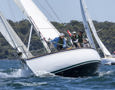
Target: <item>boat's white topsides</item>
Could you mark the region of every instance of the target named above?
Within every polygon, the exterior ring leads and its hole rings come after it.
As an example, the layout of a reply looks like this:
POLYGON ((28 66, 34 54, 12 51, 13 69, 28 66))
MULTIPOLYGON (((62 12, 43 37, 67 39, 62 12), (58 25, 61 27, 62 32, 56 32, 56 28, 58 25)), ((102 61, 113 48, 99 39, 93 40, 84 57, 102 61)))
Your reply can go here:
POLYGON ((100 57, 96 50, 92 49, 75 49, 77 50, 72 50, 61 52, 48 55, 40 57, 35 58, 28 60, 26 60, 26 62, 29 67, 36 76, 38 76, 39 72, 41 71, 48 72, 52 72, 62 69, 73 66, 74 65, 86 63, 91 62, 100 61, 100 57))

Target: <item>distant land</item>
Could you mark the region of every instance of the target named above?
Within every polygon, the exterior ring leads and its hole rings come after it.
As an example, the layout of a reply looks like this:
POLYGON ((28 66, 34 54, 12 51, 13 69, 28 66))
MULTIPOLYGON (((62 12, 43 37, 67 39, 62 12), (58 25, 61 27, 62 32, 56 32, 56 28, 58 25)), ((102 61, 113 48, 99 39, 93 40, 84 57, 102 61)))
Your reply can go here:
MULTIPOLYGON (((115 23, 106 21, 104 22, 102 22, 94 21, 95 26, 97 30, 99 30, 98 34, 100 38, 110 52, 113 53, 114 50, 115 52, 115 23)), ((11 20, 8 20, 11 25, 20 37, 25 44, 27 45, 29 33, 30 25, 31 24, 27 21, 29 20, 24 19, 26 20, 23 20, 15 22, 11 20)), ((68 23, 64 23, 52 22, 52 24, 60 31, 58 32, 62 32, 66 34, 66 36, 68 36, 67 34, 67 30, 70 30, 70 32, 74 31, 78 32, 79 30, 83 30, 84 32, 84 28, 83 25, 81 21, 72 20, 68 23)), ((16 55, 16 51, 8 44, 1 34, 0 35, 0 59, 14 59, 19 58, 16 55)), ((43 48, 42 44, 37 36, 35 32, 33 32, 32 40, 31 45, 30 51, 31 49, 34 55, 36 55, 42 53, 43 49, 41 52, 39 49, 43 48), (40 52, 35 52, 35 51, 39 51, 40 52)), ((97 47, 99 46, 96 43, 97 47)), ((99 48, 98 49, 99 51, 99 48)))

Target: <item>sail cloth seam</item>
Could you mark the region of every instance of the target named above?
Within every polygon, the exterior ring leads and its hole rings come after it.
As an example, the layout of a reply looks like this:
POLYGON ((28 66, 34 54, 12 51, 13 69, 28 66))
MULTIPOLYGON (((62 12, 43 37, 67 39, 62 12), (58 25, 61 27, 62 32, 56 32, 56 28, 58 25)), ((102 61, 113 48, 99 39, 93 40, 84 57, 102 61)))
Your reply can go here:
MULTIPOLYGON (((51 29, 57 29, 51 23, 47 23, 52 26, 53 28, 51 28, 51 29)), ((37 28, 38 28, 38 30, 42 28, 37 27, 37 25, 35 24, 35 22, 33 21, 37 28)), ((45 18, 47 22, 49 22, 47 18, 45 18)), ((32 17, 30 16, 31 19, 33 20, 32 17)), ((49 29, 50 29, 50 28, 49 29)))
MULTIPOLYGON (((30 15, 30 19, 32 23, 36 30, 38 30, 41 28, 37 27, 37 26, 34 21, 31 17, 30 15)), ((44 38, 41 32, 39 31, 38 32, 40 36, 40 37, 44 39, 44 38)))
MULTIPOLYGON (((55 29, 55 27, 51 28, 39 28, 35 23, 31 16, 29 16, 31 23, 31 24, 35 25, 34 26, 37 30, 42 29, 55 29)), ((40 31, 39 30, 39 32, 40 32, 40 31)))

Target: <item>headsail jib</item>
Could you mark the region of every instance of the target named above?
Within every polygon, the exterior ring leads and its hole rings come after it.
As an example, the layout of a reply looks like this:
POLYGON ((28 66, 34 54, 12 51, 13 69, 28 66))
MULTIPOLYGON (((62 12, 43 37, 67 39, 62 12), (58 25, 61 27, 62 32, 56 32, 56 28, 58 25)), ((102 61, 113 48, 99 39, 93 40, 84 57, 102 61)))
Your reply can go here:
POLYGON ((100 39, 96 31, 95 27, 91 18, 89 14, 86 6, 84 0, 80 0, 81 3, 83 7, 84 13, 88 22, 89 25, 94 36, 98 44, 105 56, 105 57, 110 56, 111 56, 111 54, 107 49, 100 39))
POLYGON ((8 42, 13 48, 17 50, 18 53, 20 53, 22 59, 26 59, 34 57, 33 56, 27 49, 23 42, 21 40, 13 29, 8 22, 0 12, 0 31, 1 33, 8 42))
POLYGON ((96 49, 93 39, 90 29, 89 25, 88 24, 87 19, 85 15, 84 9, 83 8, 82 1, 80 0, 81 11, 83 19, 83 23, 86 33, 87 36, 90 44, 92 48, 96 49))

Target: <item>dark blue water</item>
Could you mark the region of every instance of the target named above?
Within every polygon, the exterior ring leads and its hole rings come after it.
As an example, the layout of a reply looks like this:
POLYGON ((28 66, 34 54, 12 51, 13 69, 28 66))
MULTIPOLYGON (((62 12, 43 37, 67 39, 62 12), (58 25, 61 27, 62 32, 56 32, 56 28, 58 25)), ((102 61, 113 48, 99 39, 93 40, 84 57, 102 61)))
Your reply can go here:
POLYGON ((52 75, 48 75, 36 77, 30 72, 28 70, 24 70, 21 65, 19 61, 17 60, 0 60, 0 90, 115 90, 115 66, 113 66, 101 65, 99 71, 99 75, 90 77, 82 78, 71 78, 63 77, 52 75))

